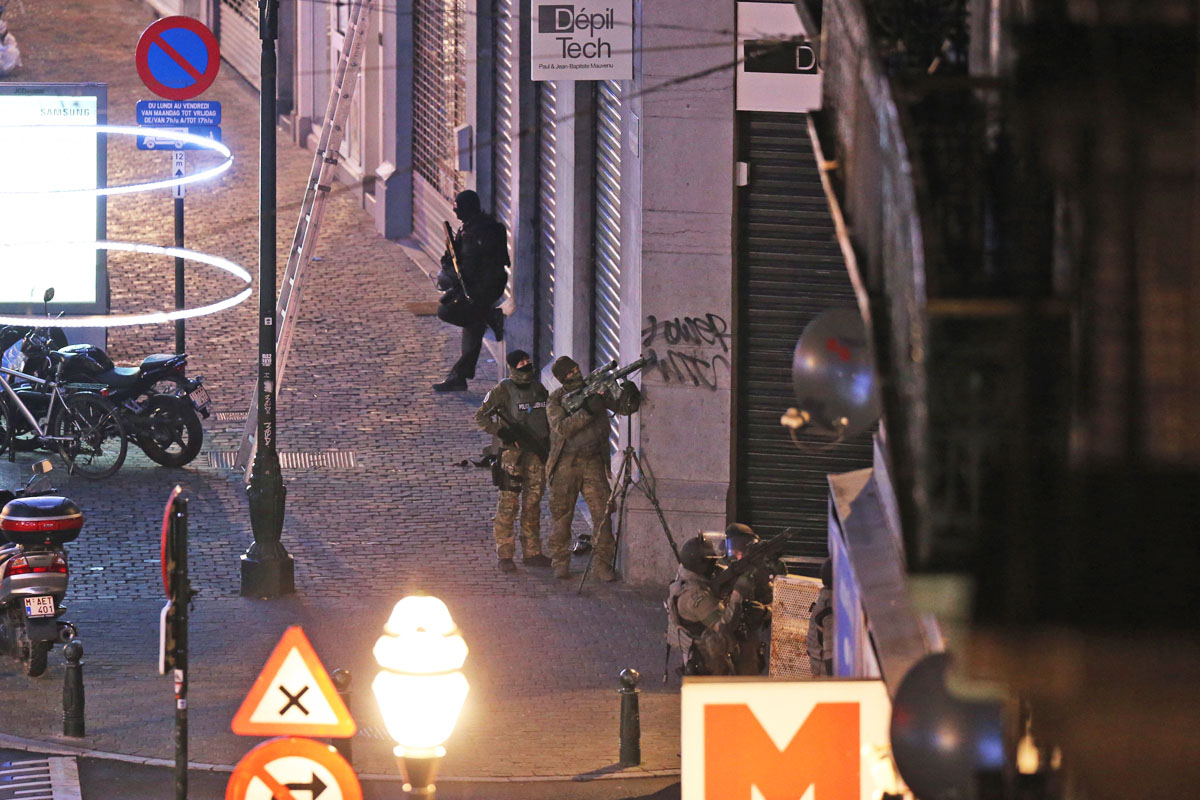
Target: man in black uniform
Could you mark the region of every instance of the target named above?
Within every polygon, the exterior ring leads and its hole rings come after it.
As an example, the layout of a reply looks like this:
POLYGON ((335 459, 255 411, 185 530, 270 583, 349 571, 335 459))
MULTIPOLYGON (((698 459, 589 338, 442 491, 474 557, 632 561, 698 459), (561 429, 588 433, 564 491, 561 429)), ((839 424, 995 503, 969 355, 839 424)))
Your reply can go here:
POLYGON ((438 278, 438 287, 444 291, 437 312, 438 317, 449 324, 462 328, 462 353, 444 381, 432 386, 438 392, 463 391, 467 390, 467 380, 474 377, 483 337, 488 325, 492 327, 498 342, 503 339, 504 314, 496 305, 503 295, 507 282, 507 268, 510 264, 506 231, 503 225, 482 211, 478 195, 468 189, 455 197, 454 214, 464 223, 452 241, 461 279, 456 275, 449 250, 442 258, 442 268, 438 278))

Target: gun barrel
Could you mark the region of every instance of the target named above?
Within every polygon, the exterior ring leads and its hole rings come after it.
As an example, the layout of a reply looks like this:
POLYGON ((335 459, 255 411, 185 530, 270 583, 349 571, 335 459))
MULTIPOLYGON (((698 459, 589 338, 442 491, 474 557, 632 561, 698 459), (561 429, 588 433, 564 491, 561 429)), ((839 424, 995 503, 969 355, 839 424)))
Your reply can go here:
POLYGON ((622 378, 634 372, 643 368, 648 361, 648 358, 643 356, 637 360, 617 370, 611 377, 617 379, 622 378))

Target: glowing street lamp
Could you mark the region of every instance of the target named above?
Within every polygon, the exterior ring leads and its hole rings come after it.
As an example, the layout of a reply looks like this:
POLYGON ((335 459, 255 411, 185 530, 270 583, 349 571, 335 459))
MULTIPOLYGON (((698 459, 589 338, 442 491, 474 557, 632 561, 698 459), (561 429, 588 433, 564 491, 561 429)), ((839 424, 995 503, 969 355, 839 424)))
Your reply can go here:
POLYGON ((373 651, 381 670, 374 679, 372 686, 389 734, 397 743, 394 752, 405 780, 404 790, 415 797, 434 798, 435 789, 433 782, 439 761, 445 754, 444 743, 451 735, 469 689, 468 683, 461 671, 468 649, 443 601, 431 596, 407 596, 397 603, 373 651))

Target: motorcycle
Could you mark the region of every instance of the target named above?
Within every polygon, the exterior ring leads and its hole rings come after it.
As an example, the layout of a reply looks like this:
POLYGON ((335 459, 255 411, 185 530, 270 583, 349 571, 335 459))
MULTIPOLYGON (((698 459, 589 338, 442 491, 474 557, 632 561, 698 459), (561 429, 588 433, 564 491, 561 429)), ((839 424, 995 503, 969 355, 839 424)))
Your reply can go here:
MULTIPOLYGON (((118 408, 130 438, 153 461, 166 467, 181 467, 192 461, 200 452, 205 435, 201 419, 208 417, 210 400, 201 376, 186 377, 187 354, 155 354, 146 357, 138 367, 117 367, 100 347, 88 344, 68 345, 60 328, 29 329, 24 335, 21 350, 25 358, 25 372, 41 378, 54 377, 58 382, 93 385, 118 408)), ((48 289, 43 300, 47 304, 53 297, 53 289, 48 289)), ((0 333, 0 347, 13 337, 0 333)))
POLYGON ((66 643, 78 635, 73 623, 58 619, 67 611, 63 601, 68 587, 69 569, 65 543, 76 540, 83 525, 83 515, 78 506, 67 498, 53 495, 46 474, 52 469, 49 460, 33 465, 34 474, 22 489, 0 491, 0 500, 5 503, 0 513, 0 534, 7 543, 0 545, 0 651, 18 660, 27 676, 36 677, 46 671, 49 653, 55 643, 66 643))

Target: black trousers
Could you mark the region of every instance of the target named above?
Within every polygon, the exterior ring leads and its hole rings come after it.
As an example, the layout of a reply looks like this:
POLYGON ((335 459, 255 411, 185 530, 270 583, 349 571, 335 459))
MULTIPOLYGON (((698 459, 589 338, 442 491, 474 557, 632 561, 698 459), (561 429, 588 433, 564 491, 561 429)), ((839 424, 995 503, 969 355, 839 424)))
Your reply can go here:
POLYGON ((493 310, 491 305, 480 305, 459 300, 439 303, 437 315, 444 322, 462 328, 462 345, 461 356, 451 369, 449 377, 458 377, 467 380, 475 377, 477 361, 482 348, 482 341, 488 325, 488 319, 493 310))

